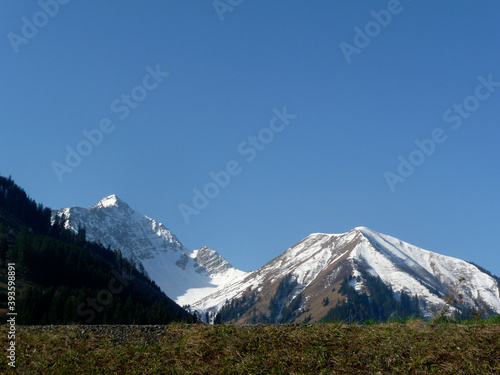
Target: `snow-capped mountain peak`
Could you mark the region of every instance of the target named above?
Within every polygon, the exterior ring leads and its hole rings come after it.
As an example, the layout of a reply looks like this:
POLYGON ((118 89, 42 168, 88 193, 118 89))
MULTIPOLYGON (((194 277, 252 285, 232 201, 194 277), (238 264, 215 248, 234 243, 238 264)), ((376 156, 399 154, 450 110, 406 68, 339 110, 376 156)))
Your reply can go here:
POLYGON ((461 276, 468 282, 463 286, 464 302, 470 306, 474 306, 478 303, 496 312, 500 312, 500 289, 495 280, 468 262, 422 249, 390 236, 365 228, 362 232, 366 240, 350 255, 350 259, 373 275, 379 277, 383 282, 392 287, 395 292, 404 292, 411 295, 425 296, 430 307, 438 307, 442 305, 442 296, 449 294, 461 276))
POLYGON ((367 233, 369 234, 370 232, 374 232, 374 231, 364 226, 359 226, 352 229, 360 232, 363 234, 367 234, 367 233))
POLYGON ((90 207, 88 208, 90 209, 113 208, 125 211, 134 211, 130 206, 116 195, 112 194, 103 198, 97 203, 90 207))
POLYGON ((189 305, 203 316, 206 311, 213 317, 228 301, 236 301, 234 306, 252 301, 247 310, 240 310, 235 321, 244 322, 252 321, 256 316, 267 316, 270 321, 277 321, 283 311, 298 297, 293 317, 298 321, 323 319, 331 307, 324 300, 337 304, 345 303, 346 297, 339 291, 346 279, 358 293, 366 292, 368 285, 364 278, 370 275, 385 285, 397 299, 404 295, 418 298, 421 310, 427 316, 432 315, 443 304, 443 297, 450 292, 461 276, 468 280, 463 286, 464 302, 471 306, 481 305, 494 312, 500 313, 500 287, 495 279, 471 264, 461 260, 422 249, 392 237, 362 226, 340 234, 314 233, 308 236, 257 270, 247 273, 234 268, 220 254, 206 246, 191 251, 185 247, 167 227, 153 219, 138 213, 115 195, 110 195, 88 208, 75 207, 62 209, 53 214, 67 221, 65 225, 75 231, 85 227, 88 241, 97 241, 116 250, 120 249, 124 256, 142 264, 148 276, 170 297, 181 305, 189 305), (270 312, 271 306, 277 310, 270 312))
POLYGON ((220 274, 225 272, 229 269, 233 268, 222 256, 215 251, 205 246, 193 251, 192 257, 196 260, 196 262, 199 266, 204 267, 209 275, 213 275, 220 274))
POLYGON ((54 216, 64 218, 66 227, 76 232, 80 228, 85 228, 88 241, 98 241, 114 250, 120 250, 125 257, 134 259, 138 263, 142 263, 147 274, 167 295, 181 305, 193 303, 197 299, 214 291, 223 284, 245 273, 232 267, 226 260, 215 251, 205 247, 192 251, 186 248, 170 230, 161 223, 137 212, 114 194, 103 198, 96 204, 88 208, 75 207, 62 209, 54 212, 54 216))
POLYGON ((109 207, 116 206, 118 207, 121 203, 125 203, 123 201, 114 194, 108 196, 103 198, 94 206, 92 207, 100 207, 105 208, 109 207))
POLYGON ((223 306, 226 300, 236 299, 240 305, 244 301, 253 300, 257 301, 249 310, 241 312, 236 321, 245 322, 252 321, 257 315, 272 317, 270 310, 272 304, 282 310, 291 304, 293 299, 301 295, 301 302, 295 321, 306 319, 318 320, 326 315, 331 306, 323 302, 327 299, 336 303, 345 302, 345 297, 338 291, 346 277, 354 277, 350 283, 360 294, 366 290, 362 276, 366 273, 378 279, 392 291, 396 299, 403 293, 408 296, 417 296, 423 316, 432 316, 443 304, 443 296, 450 294, 460 277, 464 277, 468 281, 463 285, 464 301, 469 306, 480 305, 496 313, 500 313, 500 288, 495 279, 481 271, 470 263, 422 249, 390 236, 379 233, 366 227, 357 227, 347 233, 339 234, 313 233, 262 267, 236 282, 197 302, 193 307, 216 312, 223 306), (289 294, 280 300, 281 306, 276 305, 280 287, 284 280, 289 280, 289 294))

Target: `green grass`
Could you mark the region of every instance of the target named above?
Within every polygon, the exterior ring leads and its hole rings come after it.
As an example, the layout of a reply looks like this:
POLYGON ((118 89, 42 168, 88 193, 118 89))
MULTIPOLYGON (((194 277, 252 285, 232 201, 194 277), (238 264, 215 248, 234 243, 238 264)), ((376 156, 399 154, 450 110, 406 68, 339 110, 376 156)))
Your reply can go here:
MULTIPOLYGON (((414 374, 500 374, 500 326, 498 317, 486 324, 439 324, 413 320, 402 323, 392 323, 361 325, 334 323, 303 325, 263 325, 245 326, 223 325, 214 326, 174 324, 160 328, 152 335, 139 326, 122 328, 128 334, 116 335, 109 332, 94 333, 92 327, 80 326, 57 326, 47 329, 32 330, 18 326, 17 339, 17 369, 12 371, 8 366, 5 354, 0 359, 0 373, 45 374, 350 374, 354 373, 379 374, 395 373, 414 374)), ((0 326, 0 347, 7 348, 7 326, 0 326)))

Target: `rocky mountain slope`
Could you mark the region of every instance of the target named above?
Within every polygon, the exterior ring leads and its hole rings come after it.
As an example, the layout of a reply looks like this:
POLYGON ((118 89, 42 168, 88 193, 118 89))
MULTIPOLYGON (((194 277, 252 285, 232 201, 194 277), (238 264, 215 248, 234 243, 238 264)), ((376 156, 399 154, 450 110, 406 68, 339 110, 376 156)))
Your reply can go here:
MULTIPOLYGON (((173 233, 162 224, 135 211, 112 194, 90 208, 65 208, 54 213, 54 217, 64 218, 67 226, 76 231, 85 226, 88 239, 122 251, 123 255, 142 264, 147 274, 169 296, 181 305, 189 305, 203 317, 208 316, 214 317, 220 311, 225 314, 225 319, 239 323, 320 320, 330 313, 332 308, 352 301, 354 295, 347 293, 349 288, 366 297, 371 304, 371 312, 383 316, 373 303, 380 303, 378 294, 389 294, 398 306, 428 317, 436 314, 443 305, 443 297, 453 291, 462 276, 465 280, 459 287, 464 296, 464 306, 483 308, 490 313, 500 313, 500 289, 497 281, 474 265, 458 259, 428 251, 364 227, 359 227, 342 234, 312 234, 260 268, 248 273, 235 269, 218 253, 206 247, 191 251, 185 248, 173 233)), ((385 297, 386 308, 396 308, 385 297)))
POLYGON ((345 281, 359 293, 371 294, 367 289, 365 274, 377 278, 393 292, 396 300, 403 294, 412 298, 416 296, 420 311, 425 316, 435 315, 443 305, 443 296, 450 294, 461 276, 466 280, 460 288, 464 296, 464 306, 482 307, 494 313, 500 313, 500 290, 497 281, 468 262, 424 250, 394 238, 363 227, 358 227, 345 234, 312 234, 257 270, 195 303, 194 307, 200 310, 218 311, 226 304, 226 300, 233 300, 231 307, 237 314, 230 314, 231 320, 238 322, 265 321, 277 322, 286 311, 296 321, 311 320, 316 321, 322 319, 333 306, 347 302, 346 295, 339 292, 345 281))
POLYGON ((76 231, 80 228, 85 228, 88 241, 97 241, 114 250, 120 250, 125 257, 133 260, 144 267, 145 272, 166 294, 180 305, 188 305, 213 292, 227 283, 245 275, 245 272, 235 269, 222 256, 205 246, 193 251, 184 247, 174 234, 162 224, 144 215, 138 213, 115 195, 110 195, 89 208, 74 207, 62 209, 53 213, 53 220, 57 217, 64 220, 66 227, 76 231))

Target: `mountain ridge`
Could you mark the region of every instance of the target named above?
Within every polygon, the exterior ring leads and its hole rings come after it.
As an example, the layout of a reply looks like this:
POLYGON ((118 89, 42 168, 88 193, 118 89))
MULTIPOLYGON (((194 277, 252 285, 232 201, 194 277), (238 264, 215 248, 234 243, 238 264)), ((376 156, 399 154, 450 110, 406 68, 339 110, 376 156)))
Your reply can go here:
POLYGON ((142 264, 149 277, 157 283, 163 291, 181 305, 188 305, 201 316, 207 315, 213 317, 227 304, 241 299, 248 303, 252 299, 253 316, 248 310, 240 314, 234 321, 242 323, 257 319, 279 319, 283 311, 288 311, 298 321, 302 319, 321 320, 335 304, 346 303, 346 296, 338 291, 343 288, 344 292, 347 284, 360 294, 369 293, 367 285, 373 282, 365 278, 373 277, 391 290, 396 301, 405 296, 418 299, 418 306, 424 316, 433 316, 442 304, 443 299, 462 274, 468 280, 464 287, 464 302, 471 306, 483 305, 489 310, 500 314, 500 288, 496 280, 468 262, 429 251, 363 226, 359 226, 347 232, 338 234, 312 233, 258 269, 250 272, 244 272, 233 267, 217 252, 204 246, 192 251, 184 247, 177 237, 164 225, 135 211, 113 193, 87 209, 77 207, 61 209, 54 215, 66 219, 66 225, 77 232, 79 226, 85 227, 89 238, 121 251, 142 264), (279 308, 280 312, 272 312, 273 308, 279 308), (293 305, 295 309, 293 313, 289 311, 293 305))
MULTIPOLYGON (((446 256, 421 249, 393 237, 381 234, 365 227, 358 227, 343 234, 311 234, 259 269, 251 273, 238 283, 207 297, 195 304, 195 308, 219 311, 222 307, 224 298, 245 300, 253 298, 259 301, 252 307, 257 310, 255 315, 272 316, 270 309, 273 299, 277 295, 281 281, 288 277, 296 284, 280 308, 285 309, 300 294, 303 300, 296 319, 300 321, 310 316, 314 320, 319 320, 328 313, 327 305, 321 306, 323 300, 345 303, 345 297, 338 293, 344 278, 351 277, 350 284, 357 292, 362 293, 366 290, 366 282, 362 280, 365 273, 380 280, 391 289, 396 299, 402 295, 415 296, 420 299, 419 306, 424 316, 429 317, 437 313, 442 306, 444 296, 451 293, 460 276, 465 276, 467 283, 463 285, 464 303, 469 306, 481 305, 495 313, 500 313, 500 287, 494 279, 469 263, 456 258, 446 256), (332 287, 338 291, 329 291, 332 287)), ((247 313, 243 313, 235 322, 256 321, 247 313)))
POLYGON ((1 294, 7 296, 7 291, 16 295, 15 302, 7 305, 7 299, 0 305, 0 314, 7 319, 6 314, 11 313, 13 320, 22 325, 35 324, 39 325, 56 324, 166 324, 172 322, 194 322, 199 321, 162 292, 157 285, 140 273, 132 263, 118 254, 96 243, 85 240, 85 231, 75 232, 64 228, 62 221, 58 220, 54 222, 51 218, 51 210, 33 200, 9 177, 8 179, 0 175, 0 265, 0 275, 3 281, 9 279, 10 288, 4 283, 0 287, 1 294), (11 280, 15 279, 15 287, 11 280))
POLYGON ((115 250, 120 250, 125 257, 132 259, 144 267, 144 271, 165 293, 181 305, 188 305, 219 287, 235 278, 245 274, 231 265, 215 251, 205 246, 193 251, 187 249, 175 235, 165 225, 134 210, 117 196, 113 194, 103 198, 97 203, 87 208, 75 207, 61 209, 53 212, 53 221, 57 218, 65 221, 65 227, 77 232, 80 227, 85 228, 88 240, 99 242, 115 250))

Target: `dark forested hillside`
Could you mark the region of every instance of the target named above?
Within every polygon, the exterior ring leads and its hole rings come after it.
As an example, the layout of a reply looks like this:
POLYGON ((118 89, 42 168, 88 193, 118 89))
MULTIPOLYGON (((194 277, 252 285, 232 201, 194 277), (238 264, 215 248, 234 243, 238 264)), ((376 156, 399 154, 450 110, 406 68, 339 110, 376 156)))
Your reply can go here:
MULTIPOLYGON (((418 296, 410 296, 404 293, 396 295, 391 288, 385 285, 380 279, 362 271, 359 281, 363 280, 364 290, 360 292, 350 285, 354 278, 353 276, 346 276, 341 284, 339 292, 344 298, 331 308, 322 320, 323 322, 338 321, 350 322, 351 321, 362 322, 367 320, 386 321, 392 318, 404 319, 410 317, 421 317, 418 296)), ((297 285, 291 275, 287 275, 280 281, 279 285, 270 301, 267 316, 257 312, 254 307, 258 299, 255 293, 228 301, 220 310, 215 318, 215 323, 230 322, 237 321, 244 314, 251 311, 249 322, 254 323, 290 323, 307 322, 311 318, 302 319, 297 322, 297 317, 310 310, 304 310, 302 293, 291 298, 291 293, 297 285)), ((324 307, 330 305, 329 297, 324 297, 323 302, 324 307)))
POLYGON ((69 323, 96 324, 106 323, 135 324, 163 324, 175 321, 193 322, 195 318, 162 293, 158 286, 139 271, 132 262, 122 257, 120 252, 105 248, 99 244, 86 241, 84 227, 77 234, 65 229, 61 222, 57 221, 51 226, 51 210, 32 200, 12 179, 0 176, 0 290, 2 294, 0 310, 4 316, 7 311, 6 306, 7 263, 14 263, 16 272, 16 311, 18 324, 65 324, 69 323))
POLYGON ((354 279, 353 275, 344 279, 339 291, 342 295, 347 297, 347 302, 343 303, 331 308, 323 320, 324 322, 333 321, 354 321, 361 322, 367 320, 386 321, 392 318, 403 319, 409 317, 418 317, 421 315, 419 305, 419 301, 417 296, 412 296, 402 293, 396 298, 391 288, 387 287, 379 278, 364 272, 359 277, 363 282, 365 290, 361 293, 357 292, 354 287, 350 285, 350 281, 354 279))

